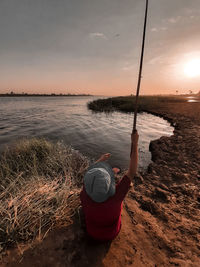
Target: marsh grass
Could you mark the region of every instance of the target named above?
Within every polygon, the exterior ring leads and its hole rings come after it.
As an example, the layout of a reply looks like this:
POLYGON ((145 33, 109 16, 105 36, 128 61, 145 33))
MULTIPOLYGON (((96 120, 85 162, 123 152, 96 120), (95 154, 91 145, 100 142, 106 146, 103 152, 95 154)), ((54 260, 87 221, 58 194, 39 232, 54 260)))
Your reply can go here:
MULTIPOLYGON (((128 96, 126 97, 116 97, 104 99, 99 99, 88 103, 88 108, 94 111, 105 111, 109 112, 117 110, 125 112, 133 112, 135 107, 135 97, 133 96, 128 96)), ((186 98, 181 96, 140 96, 139 100, 138 111, 144 111, 157 107, 161 106, 167 103, 175 103, 186 102, 186 98)))
POLYGON ((56 226, 67 225, 71 223, 72 217, 76 209, 79 205, 79 196, 80 188, 85 170, 88 166, 88 159, 83 156, 78 152, 69 147, 67 147, 60 143, 53 144, 44 139, 26 139, 19 141, 16 145, 11 148, 7 148, 1 156, 0 161, 0 244, 2 250, 12 244, 15 244, 21 241, 30 241, 37 237, 41 239, 52 229, 56 226))

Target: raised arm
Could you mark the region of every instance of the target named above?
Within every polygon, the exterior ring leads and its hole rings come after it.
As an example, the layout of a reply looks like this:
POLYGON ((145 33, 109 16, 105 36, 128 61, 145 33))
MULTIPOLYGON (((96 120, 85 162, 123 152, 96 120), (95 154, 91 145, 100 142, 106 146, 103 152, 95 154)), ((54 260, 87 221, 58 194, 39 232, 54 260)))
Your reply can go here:
POLYGON ((132 152, 130 157, 129 168, 126 174, 132 181, 137 172, 138 162, 138 142, 139 136, 136 130, 133 134, 132 132, 131 138, 132 144, 132 148, 131 150, 132 152))
POLYGON ((105 153, 107 154, 103 154, 95 163, 105 161, 112 155, 109 153, 105 153))

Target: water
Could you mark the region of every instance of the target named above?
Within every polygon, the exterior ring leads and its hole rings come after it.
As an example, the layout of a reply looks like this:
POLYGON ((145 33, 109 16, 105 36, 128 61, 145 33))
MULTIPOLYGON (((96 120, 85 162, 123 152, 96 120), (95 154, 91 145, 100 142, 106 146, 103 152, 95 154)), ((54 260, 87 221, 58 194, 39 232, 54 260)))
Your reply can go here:
MULTIPOLYGON (((130 149, 130 136, 132 128, 133 118, 133 114, 127 114, 119 112, 115 112, 110 114, 100 113, 94 113, 86 108, 88 102, 98 97, 9 97, 0 98, 0 152, 8 145, 20 138, 27 137, 44 137, 54 142, 62 140, 64 143, 72 146, 79 151, 93 159, 97 159, 102 153, 110 152, 112 155, 110 162, 112 166, 118 166, 122 168, 127 168, 129 159, 130 149)), ((158 117, 145 113, 138 115, 138 131, 140 136, 139 141, 139 167, 146 168, 150 162, 151 156, 149 149, 149 145, 150 141, 160 138, 162 136, 169 136, 173 134, 173 129, 168 122, 158 117)))
POLYGON ((188 99, 187 102, 194 103, 199 103, 200 101, 200 97, 198 96, 191 96, 186 98, 188 99))

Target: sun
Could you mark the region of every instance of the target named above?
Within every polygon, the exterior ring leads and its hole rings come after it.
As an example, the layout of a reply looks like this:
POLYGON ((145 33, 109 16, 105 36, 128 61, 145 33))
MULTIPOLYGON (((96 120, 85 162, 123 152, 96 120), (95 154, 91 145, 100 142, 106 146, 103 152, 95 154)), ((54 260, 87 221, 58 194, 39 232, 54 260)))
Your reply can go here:
POLYGON ((184 71, 185 75, 192 78, 195 77, 200 76, 200 59, 194 59, 189 61, 185 64, 184 69, 184 71))

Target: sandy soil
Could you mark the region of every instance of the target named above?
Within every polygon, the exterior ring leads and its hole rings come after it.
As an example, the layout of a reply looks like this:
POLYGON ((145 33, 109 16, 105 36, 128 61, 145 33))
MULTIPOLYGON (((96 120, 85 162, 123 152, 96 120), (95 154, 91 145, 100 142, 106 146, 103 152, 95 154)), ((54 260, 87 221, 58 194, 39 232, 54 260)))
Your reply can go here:
POLYGON ((176 103, 161 107, 156 110, 152 108, 149 112, 165 117, 175 126, 175 131, 173 136, 169 137, 162 137, 158 140, 151 142, 150 146, 153 162, 150 164, 147 172, 137 177, 133 186, 125 200, 122 216, 122 228, 120 233, 116 239, 111 243, 103 244, 95 244, 88 240, 84 232, 81 228, 77 216, 74 220, 74 224, 66 228, 58 229, 50 233, 43 242, 37 243, 20 255, 18 249, 7 251, 7 255, 3 259, 1 266, 74 266, 106 266, 158 266, 200 266, 200 152, 200 103, 176 103))

